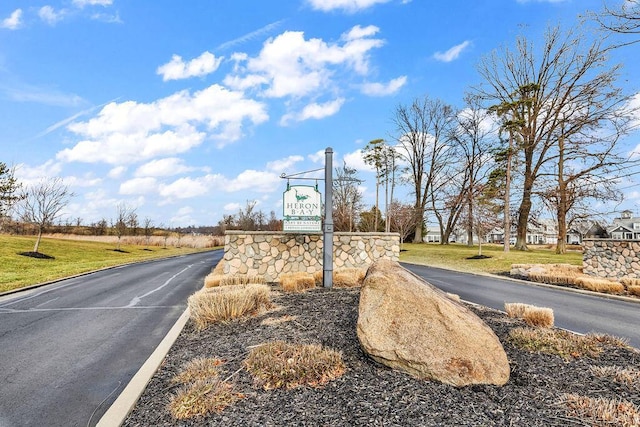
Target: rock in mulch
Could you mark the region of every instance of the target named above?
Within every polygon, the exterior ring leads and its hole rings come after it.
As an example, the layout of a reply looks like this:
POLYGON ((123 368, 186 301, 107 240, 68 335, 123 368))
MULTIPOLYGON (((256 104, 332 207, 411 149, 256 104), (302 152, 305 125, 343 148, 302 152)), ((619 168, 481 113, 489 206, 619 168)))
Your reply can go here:
POLYGON ((420 379, 430 379, 456 386, 479 384, 503 385, 508 381, 510 370, 506 354, 497 336, 481 319, 462 304, 452 300, 443 292, 402 267, 399 263, 387 260, 379 260, 369 268, 363 284, 360 298, 357 334, 364 351, 377 361, 385 365, 408 373, 420 379))

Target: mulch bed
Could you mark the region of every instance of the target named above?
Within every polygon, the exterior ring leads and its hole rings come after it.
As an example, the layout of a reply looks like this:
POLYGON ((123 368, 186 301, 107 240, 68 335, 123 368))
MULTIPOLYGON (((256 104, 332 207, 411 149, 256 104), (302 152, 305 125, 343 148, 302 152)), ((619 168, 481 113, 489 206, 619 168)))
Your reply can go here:
POLYGON ((356 335, 359 289, 340 289, 326 290, 321 288, 297 294, 279 294, 273 301, 283 308, 250 319, 215 325, 203 331, 197 332, 192 323, 188 323, 124 424, 128 426, 462 426, 573 426, 608 425, 587 422, 571 416, 561 401, 562 394, 571 393, 592 397, 624 399, 640 406, 640 385, 631 387, 593 376, 589 370, 590 366, 615 366, 637 369, 640 365, 640 352, 623 348, 607 348, 597 360, 583 357, 566 361, 558 356, 529 352, 515 348, 508 340, 509 329, 526 325, 521 320, 507 318, 502 312, 477 306, 470 306, 495 332, 503 344, 511 366, 511 378, 503 387, 480 385, 458 388, 431 381, 418 380, 378 364, 366 356, 361 349, 356 335), (263 390, 255 386, 252 378, 243 367, 243 361, 252 347, 274 339, 304 344, 317 343, 341 351, 347 368, 345 375, 320 388, 302 387, 290 390, 263 390), (185 421, 175 421, 167 409, 170 398, 179 388, 170 381, 187 362, 198 357, 217 357, 225 360, 223 378, 228 378, 245 397, 221 412, 185 421), (277 319, 293 315, 293 320, 272 324, 261 324, 264 319, 277 319))

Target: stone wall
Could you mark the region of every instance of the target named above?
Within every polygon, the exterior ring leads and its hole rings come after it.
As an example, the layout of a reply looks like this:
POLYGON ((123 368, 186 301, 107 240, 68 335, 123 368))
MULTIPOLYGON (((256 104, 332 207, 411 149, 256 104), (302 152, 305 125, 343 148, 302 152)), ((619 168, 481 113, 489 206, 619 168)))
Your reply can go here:
POLYGON ((583 243, 583 269, 584 273, 592 276, 612 278, 620 278, 624 277, 635 278, 640 278, 640 241, 626 241, 607 239, 585 239, 583 243))
MULTIPOLYGON (((225 235, 224 274, 232 275, 237 274, 263 276, 267 282, 277 281, 280 274, 294 272, 307 272, 312 274, 323 270, 323 243, 322 234, 296 234, 265 232, 227 231, 225 235)), ((399 233, 341 233, 335 232, 333 238, 334 270, 349 268, 366 268, 376 260, 381 259, 399 260, 400 242, 399 233)))

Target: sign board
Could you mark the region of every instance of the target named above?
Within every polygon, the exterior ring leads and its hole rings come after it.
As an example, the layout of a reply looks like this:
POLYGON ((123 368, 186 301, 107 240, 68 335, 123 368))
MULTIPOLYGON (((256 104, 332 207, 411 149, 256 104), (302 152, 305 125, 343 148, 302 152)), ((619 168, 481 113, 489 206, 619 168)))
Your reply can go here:
POLYGON ((297 186, 288 186, 288 188, 283 194, 283 214, 284 218, 283 225, 284 232, 321 232, 321 220, 322 210, 321 195, 317 188, 313 186, 295 185, 297 186))

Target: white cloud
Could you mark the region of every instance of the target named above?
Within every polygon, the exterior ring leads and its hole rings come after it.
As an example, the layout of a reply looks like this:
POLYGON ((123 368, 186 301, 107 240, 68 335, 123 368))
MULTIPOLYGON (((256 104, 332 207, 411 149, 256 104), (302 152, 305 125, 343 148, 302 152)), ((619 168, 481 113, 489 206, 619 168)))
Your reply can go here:
POLYGON ((78 7, 82 8, 86 6, 93 6, 97 5, 102 6, 108 6, 112 5, 113 1, 114 0, 73 0, 73 4, 78 7))
POLYGON ((350 167, 358 170, 365 171, 374 171, 374 169, 369 165, 365 163, 362 155, 362 151, 363 150, 359 149, 353 152, 345 154, 343 157, 344 162, 350 167))
POLYGON ((127 170, 128 169, 124 166, 118 166, 113 168, 108 172, 107 176, 112 179, 117 179, 122 177, 127 170))
POLYGON ((218 85, 214 85, 192 94, 187 91, 182 91, 150 103, 138 103, 134 101, 128 101, 121 103, 112 102, 103 107, 97 116, 85 122, 72 123, 67 128, 72 132, 84 138, 73 147, 60 151, 57 155, 58 159, 69 162, 75 161, 92 163, 103 162, 115 165, 129 164, 161 156, 171 156, 188 151, 199 145, 207 138, 216 141, 219 147, 235 141, 243 136, 242 127, 245 122, 260 124, 268 119, 265 105, 256 101, 245 98, 243 93, 229 90, 218 85))
POLYGON ((307 0, 313 9, 325 12, 336 10, 342 10, 350 13, 354 13, 371 7, 377 4, 386 3, 391 0, 307 0))
POLYGON ((304 107, 302 111, 298 113, 289 113, 283 116, 280 122, 281 125, 286 125, 293 120, 298 122, 310 119, 320 119, 334 115, 338 112, 345 101, 345 98, 340 98, 333 101, 330 101, 322 104, 312 103, 304 107))
POLYGON ((235 72, 224 79, 225 84, 235 89, 244 90, 254 87, 263 88, 262 95, 273 98, 292 97, 300 97, 323 92, 336 85, 332 78, 333 74, 340 69, 350 69, 361 75, 367 75, 369 67, 369 51, 383 45, 383 40, 371 37, 380 30, 374 26, 363 27, 357 26, 341 36, 342 44, 334 43, 329 44, 320 39, 314 38, 306 40, 302 32, 288 31, 265 42, 261 51, 257 57, 249 57, 245 55, 237 55, 232 58, 236 61, 235 72))
POLYGON ((182 159, 172 157, 170 158, 165 158, 151 161, 142 165, 135 171, 134 176, 141 177, 159 177, 176 175, 194 170, 194 168, 186 166, 182 159))
POLYGON ((47 105, 65 107, 76 107, 85 105, 86 101, 78 95, 63 92, 53 89, 45 87, 41 87, 28 84, 20 84, 9 87, 3 87, 0 83, 0 90, 4 91, 8 97, 15 101, 22 102, 32 102, 47 105))
POLYGON ((122 182, 119 188, 119 193, 123 195, 141 195, 146 194, 153 193, 157 192, 158 188, 158 183, 156 179, 152 177, 144 177, 140 178, 136 178, 122 182))
POLYGON ((189 177, 181 178, 168 185, 162 185, 159 190, 159 194, 163 197, 171 199, 185 199, 202 196, 208 193, 212 187, 208 182, 219 180, 220 177, 216 175, 206 175, 208 176, 195 178, 189 177))
POLYGON ((320 163, 324 164, 326 155, 325 150, 320 150, 307 156, 309 160, 310 160, 314 163, 320 163))
POLYGON ((223 57, 216 58, 215 55, 206 51, 199 56, 185 63, 182 57, 178 55, 173 55, 171 61, 161 66, 157 70, 157 74, 162 75, 164 81, 184 79, 194 77, 201 77, 216 71, 223 59, 223 57))
POLYGON ((3 28, 11 30, 15 30, 21 27, 22 23, 22 16, 23 12, 22 9, 17 9, 12 12, 10 16, 0 21, 0 28, 3 28))
POLYGON ((64 9, 57 12, 54 9, 54 8, 48 5, 45 5, 38 10, 38 16, 45 22, 51 25, 54 25, 58 22, 63 19, 66 13, 64 9))
POLYGON ((267 169, 276 172, 282 172, 290 168, 295 165, 295 164, 304 160, 304 157, 297 155, 293 155, 285 158, 267 163, 267 169))
POLYGON ((278 188, 281 182, 281 179, 276 173, 252 170, 246 170, 239 174, 236 178, 225 183, 223 189, 228 192, 234 192, 248 190, 259 192, 271 192, 278 188))
POLYGON ((95 187, 101 185, 104 179, 96 177, 91 173, 87 173, 80 177, 72 176, 68 176, 64 178, 65 184, 71 187, 95 187))
POLYGON ((457 59, 465 49, 471 45, 471 42, 467 40, 457 45, 452 47, 445 52, 437 52, 432 56, 437 60, 443 62, 450 62, 457 59))
POLYGON ((225 205, 224 205, 223 209, 228 212, 235 212, 239 211, 242 207, 243 206, 239 203, 234 203, 229 203, 225 205))
POLYGON ((62 169, 62 164, 53 160, 49 160, 44 163, 34 167, 24 164, 19 164, 16 166, 15 175, 18 180, 26 186, 36 183, 45 178, 51 178, 60 176, 62 169))
POLYGON ((392 80, 385 84, 381 83, 367 83, 363 84, 361 89, 363 94, 371 96, 386 96, 395 94, 397 92, 406 84, 407 78, 406 76, 402 76, 392 80))
POLYGON ((191 216, 194 211, 190 206, 184 206, 179 209, 175 215, 171 217, 170 221, 172 224, 187 225, 195 224, 195 220, 191 216))

